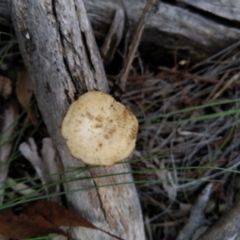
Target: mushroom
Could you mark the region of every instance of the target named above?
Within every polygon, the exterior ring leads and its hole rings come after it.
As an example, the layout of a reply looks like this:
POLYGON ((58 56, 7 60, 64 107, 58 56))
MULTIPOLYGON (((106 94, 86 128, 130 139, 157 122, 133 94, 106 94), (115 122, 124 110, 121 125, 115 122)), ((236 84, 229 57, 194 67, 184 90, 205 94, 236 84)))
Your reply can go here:
POLYGON ((102 92, 96 91, 92 91, 86 93, 79 97, 77 101, 73 102, 70 106, 62 122, 61 133, 66 142, 67 147, 71 155, 76 158, 81 160, 85 163, 91 165, 97 165, 110 166, 129 157, 134 150, 138 129, 138 122, 135 116, 122 104, 118 102, 111 96, 102 92))

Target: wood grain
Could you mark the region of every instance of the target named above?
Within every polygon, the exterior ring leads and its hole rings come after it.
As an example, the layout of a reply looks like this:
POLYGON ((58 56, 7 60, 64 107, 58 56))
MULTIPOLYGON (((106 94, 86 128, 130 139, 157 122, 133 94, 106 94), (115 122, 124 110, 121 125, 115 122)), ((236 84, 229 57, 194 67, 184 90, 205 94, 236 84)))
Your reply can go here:
MULTIPOLYGON (((239 30, 240 21, 239 6, 240 2, 235 0, 216 0, 212 1, 204 0, 197 1, 191 0, 179 0, 173 4, 163 3, 161 2, 159 7, 151 17, 146 25, 141 42, 141 53, 150 55, 153 58, 158 61, 162 58, 162 54, 166 54, 166 49, 170 54, 176 49, 183 52, 183 58, 186 51, 194 58, 200 58, 218 51, 226 47, 240 39, 240 28, 239 30)), ((125 32, 129 30, 133 36, 138 21, 141 15, 146 2, 145 0, 84 0, 89 19, 93 27, 96 38, 103 40, 108 31, 116 11, 121 8, 125 11, 129 24, 125 24, 125 32)), ((1 19, 5 19, 5 23, 10 21, 10 11, 6 4, 6 0, 0 0, 0 22, 2 23, 1 19)))
MULTIPOLYGON (((96 168, 88 169, 79 161, 70 156, 60 132, 61 122, 70 103, 84 92, 95 89, 107 92, 108 86, 101 59, 82 0, 44 0, 40 1, 24 0, 9 0, 13 24, 16 33, 23 58, 30 74, 37 102, 47 128, 62 161, 64 170, 71 173, 65 175, 68 181, 64 185, 69 206, 79 212, 95 225, 114 234, 126 239, 139 240, 145 239, 141 208, 135 187, 131 182, 133 181, 128 164, 121 164, 107 168, 96 168), (115 186, 102 187, 100 186, 114 184, 115 186), (103 175, 110 175, 110 177, 97 177, 103 175), (79 168, 78 172, 70 170, 79 168)), ((81 228, 74 228, 73 233, 76 239, 96 239, 105 240, 111 238, 98 231, 81 228)))
POLYGON ((240 229, 239 225, 240 217, 239 211, 240 213, 240 201, 233 206, 224 214, 222 216, 219 220, 210 227, 209 228, 203 235, 198 238, 198 240, 211 240, 215 239, 220 240, 227 240, 231 239, 238 240, 240 239, 240 229))
POLYGON ((195 7, 197 9, 205 11, 219 17, 224 18, 231 21, 240 21, 240 1, 234 0, 220 0, 222 1, 216 0, 209 1, 207 0, 197 0, 199 1, 191 0, 180 0, 177 2, 182 3, 184 3, 191 6, 195 7))

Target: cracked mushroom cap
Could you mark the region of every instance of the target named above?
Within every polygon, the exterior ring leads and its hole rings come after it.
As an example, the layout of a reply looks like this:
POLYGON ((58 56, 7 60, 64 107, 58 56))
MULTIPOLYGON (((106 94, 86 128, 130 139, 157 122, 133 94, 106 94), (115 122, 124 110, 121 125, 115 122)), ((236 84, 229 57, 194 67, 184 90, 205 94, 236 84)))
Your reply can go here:
POLYGON ((138 129, 138 122, 135 116, 122 104, 118 102, 111 96, 102 92, 92 91, 93 92, 88 92, 78 98, 79 99, 71 104, 62 123, 61 133, 66 142, 67 147, 72 156, 83 161, 85 163, 91 165, 102 165, 107 166, 112 165, 129 157, 135 147, 138 129))

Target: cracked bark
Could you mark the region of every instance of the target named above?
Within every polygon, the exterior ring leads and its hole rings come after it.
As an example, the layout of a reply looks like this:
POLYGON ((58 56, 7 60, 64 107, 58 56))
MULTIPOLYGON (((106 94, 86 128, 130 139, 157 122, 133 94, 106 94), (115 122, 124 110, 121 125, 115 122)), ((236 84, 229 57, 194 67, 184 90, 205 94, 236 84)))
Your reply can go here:
MULTIPOLYGON (((70 102, 74 101, 78 96, 84 92, 95 89, 107 92, 108 88, 107 82, 103 67, 82 0, 44 0, 40 1, 24 0, 8 0, 13 23, 23 58, 30 75, 38 105, 51 137, 62 161, 63 167, 65 171, 78 168, 78 172, 64 174, 68 181, 64 185, 69 206, 79 212, 94 224, 99 227, 125 239, 140 240, 145 239, 141 209, 135 186, 131 184, 122 185, 121 183, 128 183, 133 181, 128 163, 106 168, 90 168, 86 170, 81 162, 70 156, 60 133, 60 126, 70 102), (114 186, 95 188, 99 186, 113 184, 114 186), (103 175, 109 175, 109 177, 96 178, 103 175), (115 174, 124 173, 121 175, 115 174)), ((112 238, 100 232, 82 228, 74 228, 73 235, 77 239, 98 239, 106 240, 112 238)))

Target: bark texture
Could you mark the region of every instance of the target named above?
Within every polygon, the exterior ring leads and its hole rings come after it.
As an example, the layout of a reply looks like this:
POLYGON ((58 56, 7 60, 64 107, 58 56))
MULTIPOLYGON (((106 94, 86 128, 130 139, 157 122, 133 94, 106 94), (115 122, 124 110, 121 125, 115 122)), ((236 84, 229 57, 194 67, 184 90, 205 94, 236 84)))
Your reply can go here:
MULTIPOLYGON (((69 205, 97 226, 125 239, 145 239, 141 209, 135 186, 131 184, 122 185, 122 183, 129 183, 133 181, 128 163, 106 168, 87 168, 79 161, 70 156, 60 132, 61 123, 69 104, 84 92, 95 89, 107 92, 108 88, 106 77, 88 18, 82 0, 43 0, 39 1, 25 0, 9 0, 9 7, 11 11, 12 21, 18 40, 22 55, 29 72, 39 107, 51 137, 62 161, 64 170, 69 173, 64 176, 70 181, 64 184, 69 205), (110 177, 97 178, 103 175, 109 175, 110 177), (115 186, 100 187, 101 185, 113 185, 115 186), (78 172, 70 170, 78 168, 78 172)), ((104 240, 112 238, 100 232, 82 228, 74 228, 73 235, 78 239, 100 239, 104 240)))
MULTIPOLYGON (((200 1, 190 0, 184 1, 177 1, 173 4, 165 3, 169 1, 160 2, 159 6, 155 9, 155 13, 150 17, 149 21, 146 25, 142 40, 142 46, 149 49, 150 44, 154 52, 159 48, 160 51, 162 48, 171 50, 175 49, 192 51, 192 55, 196 54, 201 49, 205 54, 212 53, 225 47, 234 42, 239 40, 240 34, 239 26, 240 24, 239 16, 240 2, 235 0, 225 1, 216 0, 212 1, 202 0, 200 1)), ((91 0, 86 2, 86 7, 91 22, 98 36, 106 32, 106 24, 111 22, 111 15, 116 9, 124 7, 130 26, 130 32, 133 33, 136 28, 137 22, 147 1, 141 0, 119 0, 115 1, 107 0, 98 0, 100 1, 91 0)))
POLYGON ((211 240, 215 239, 220 240, 230 240, 228 239, 236 240, 240 240, 240 229, 239 225, 240 217, 240 203, 238 202, 229 210, 212 226, 201 236, 197 239, 200 240, 211 240))
MULTIPOLYGON (((155 13, 151 17, 146 25, 141 44, 141 52, 157 60, 161 59, 163 54, 166 54, 166 49, 171 55, 176 48, 180 54, 184 57, 186 53, 194 58, 203 58, 208 55, 216 52, 239 40, 240 36, 240 1, 234 0, 216 0, 212 1, 204 0, 197 1, 193 0, 181 0, 173 2, 166 0, 160 3, 159 7, 155 9, 155 13)), ((114 17, 114 13, 120 8, 125 11, 127 18, 125 26, 125 32, 129 30, 131 34, 135 31, 137 22, 141 15, 146 2, 145 0, 84 0, 87 12, 97 38, 103 39, 107 33, 114 17)), ((9 8, 5 5, 7 0, 0 0, 0 21, 5 18, 5 22, 9 22, 10 14, 9 8)))

